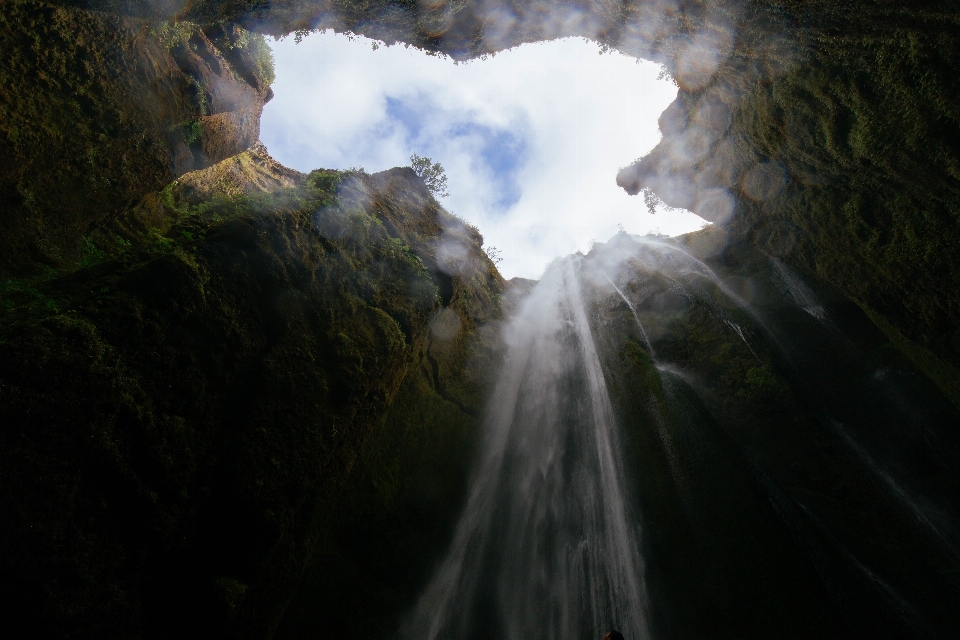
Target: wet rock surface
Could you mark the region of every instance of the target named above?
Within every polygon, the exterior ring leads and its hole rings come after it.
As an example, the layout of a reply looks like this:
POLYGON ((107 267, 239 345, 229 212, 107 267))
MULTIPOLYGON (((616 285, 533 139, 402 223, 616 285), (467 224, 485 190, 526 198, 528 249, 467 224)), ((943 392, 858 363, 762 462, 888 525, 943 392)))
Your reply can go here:
POLYGON ((593 248, 580 272, 592 299, 590 316, 612 398, 632 457, 633 492, 642 527, 654 637, 937 637, 951 634, 960 623, 956 613, 960 484, 956 471, 960 445, 955 428, 958 412, 904 355, 900 354, 862 311, 832 287, 805 279, 746 245, 736 245, 702 262, 696 251, 698 233, 680 240, 621 235, 593 248))
MULTIPOLYGON (((545 3, 508 1, 415 3, 289 0, 267 4, 245 0, 224 3, 167 1, 81 0, 58 2, 62 12, 145 25, 184 19, 199 24, 210 38, 241 26, 277 36, 327 29, 360 34, 389 43, 402 42, 465 60, 529 42, 577 35, 663 65, 681 89, 677 100, 661 119, 664 141, 643 160, 621 171, 616 180, 630 193, 646 192, 672 206, 688 208, 770 254, 838 286, 870 312, 871 316, 949 396, 960 399, 960 299, 960 273, 956 264, 960 122, 953 106, 960 91, 953 70, 960 59, 955 9, 923 1, 896 3, 874 0, 852 11, 836 0, 773 2, 765 0, 545 3)), ((233 106, 218 113, 194 113, 166 124, 191 123, 188 135, 200 143, 188 153, 177 143, 160 143, 151 173, 138 167, 131 174, 157 176, 147 189, 134 195, 132 182, 106 172, 113 186, 128 185, 96 206, 98 220, 62 212, 83 207, 81 198, 35 207, 30 197, 64 192, 63 186, 32 192, 16 176, 5 189, 16 206, 8 216, 10 255, 22 269, 37 261, 54 263, 77 252, 77 239, 87 230, 178 175, 181 166, 201 166, 245 149, 255 140, 256 112, 233 106)), ((206 79, 220 56, 186 53, 176 57, 187 75, 212 92, 206 79)), ((184 88, 158 87, 158 96, 183 94, 184 88)), ((70 85, 65 86, 30 89, 60 96, 70 85)), ((150 157, 141 154, 103 153, 103 158, 150 157)), ((262 100, 269 97, 261 82, 250 82, 262 100)), ((229 89, 212 102, 235 101, 229 89)), ((89 179, 88 172, 73 170, 75 181, 89 179)), ((230 46, 218 50, 235 65, 230 46)), ((67 155, 76 168, 81 154, 67 155)), ((113 83, 130 83, 121 73, 113 83)), ((57 164, 44 156, 41 166, 57 164)))

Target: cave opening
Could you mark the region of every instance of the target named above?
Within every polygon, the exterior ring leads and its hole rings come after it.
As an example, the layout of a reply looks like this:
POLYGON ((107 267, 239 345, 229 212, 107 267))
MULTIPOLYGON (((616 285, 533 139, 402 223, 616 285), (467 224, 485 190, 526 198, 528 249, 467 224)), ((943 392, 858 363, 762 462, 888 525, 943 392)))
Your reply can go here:
POLYGON ((17 0, 1 15, 0 143, 0 591, 8 600, 0 631, 6 636, 297 638, 351 636, 468 639, 597 637, 614 626, 628 638, 955 637, 960 626, 960 251, 960 75, 960 20, 948 2, 865 0, 853 11, 835 0, 588 0, 549 3, 520 0, 230 0, 17 0), (407 164, 414 153, 444 165, 452 194, 435 200, 407 164), (655 81, 661 69, 636 59, 662 63, 668 95, 644 95, 636 75, 655 81), (714 225, 673 239, 683 208, 714 225), (478 458, 493 470, 470 476, 478 458), (650 124, 650 144, 633 134, 650 124))
POLYGON ((616 52, 584 38, 571 38, 525 45, 464 63, 400 45, 389 47, 369 38, 324 32, 311 34, 297 43, 293 37, 271 41, 276 66, 275 97, 264 109, 260 136, 276 160, 295 169, 362 167, 370 173, 408 164, 413 153, 441 162, 449 179, 449 197, 439 199, 444 207, 480 229, 487 247, 497 247, 502 262, 497 267, 507 277, 538 278, 547 264, 557 256, 588 250, 592 241, 603 241, 621 229, 640 234, 651 232, 673 236, 700 229, 706 222, 690 211, 673 209, 667 216, 661 203, 657 215, 650 214, 642 199, 629 197, 615 182, 617 171, 650 151, 660 139, 658 119, 677 94, 677 87, 661 66, 616 52))

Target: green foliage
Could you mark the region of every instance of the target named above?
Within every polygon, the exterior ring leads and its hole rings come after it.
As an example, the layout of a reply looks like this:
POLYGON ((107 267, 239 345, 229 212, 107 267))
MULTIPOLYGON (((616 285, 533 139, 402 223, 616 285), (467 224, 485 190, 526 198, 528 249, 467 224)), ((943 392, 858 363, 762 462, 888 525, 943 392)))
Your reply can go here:
POLYGON ((191 22, 174 20, 167 20, 161 22, 151 29, 152 35, 169 51, 177 47, 187 47, 192 36, 197 30, 197 25, 191 22))
POLYGON ((182 125, 183 134, 186 142, 190 145, 199 142, 202 136, 202 126, 199 120, 194 119, 182 125))
POLYGON ((84 267, 99 263, 105 259, 107 254, 96 246, 89 235, 82 238, 81 261, 81 266, 84 267))
POLYGON ((503 259, 501 255, 501 250, 494 246, 490 246, 484 248, 485 253, 494 265, 497 265, 501 263, 503 259))
POLYGON ((42 317, 61 312, 60 305, 55 297, 39 289, 50 276, 44 276, 22 279, 15 279, 9 278, 0 282, 0 321, 5 322, 17 321, 15 319, 42 317))
POLYGON ((275 79, 275 68, 273 54, 263 35, 258 33, 247 32, 247 37, 246 50, 248 51, 256 72, 264 85, 271 85, 275 79))
POLYGON ((785 397, 788 393, 788 389, 782 379, 774 372, 769 363, 747 368, 744 378, 744 386, 737 392, 740 397, 748 401, 756 403, 760 406, 773 404, 785 397))
POLYGON ((411 166, 415 172, 424 182, 431 193, 437 198, 450 196, 447 190, 447 177, 441 164, 438 162, 431 164, 431 159, 414 154, 410 156, 411 166))
MULTIPOLYGON (((270 86, 275 79, 275 69, 272 51, 262 34, 249 31, 236 24, 224 23, 206 29, 217 48, 234 63, 239 62, 242 66, 250 69, 259 84, 264 87, 270 86)), ((200 25, 193 22, 182 20, 168 20, 161 22, 151 29, 151 33, 169 52, 179 47, 192 49, 191 40, 200 30, 200 25)))
POLYGON ((333 192, 340 183, 343 175, 341 172, 322 170, 314 170, 309 173, 307 177, 307 183, 319 190, 324 191, 333 192))
POLYGON ((222 23, 213 28, 209 28, 205 31, 215 44, 232 63, 240 65, 241 69, 249 69, 258 85, 265 88, 271 85, 275 79, 275 66, 272 51, 261 33, 253 32, 233 23, 222 23))

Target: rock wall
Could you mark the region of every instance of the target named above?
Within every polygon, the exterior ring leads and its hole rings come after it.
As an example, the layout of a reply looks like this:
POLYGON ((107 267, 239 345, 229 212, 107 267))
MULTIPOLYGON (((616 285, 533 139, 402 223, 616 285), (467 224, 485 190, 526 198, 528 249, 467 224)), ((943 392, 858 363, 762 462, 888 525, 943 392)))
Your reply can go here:
POLYGON ((680 88, 679 98, 661 117, 662 142, 651 154, 620 172, 616 181, 631 194, 645 190, 672 206, 692 209, 706 219, 726 227, 732 238, 747 240, 757 248, 838 287, 869 312, 876 322, 956 403, 960 403, 960 300, 957 296, 960 199, 960 114, 954 106, 960 87, 951 70, 959 59, 957 12, 920 3, 899 4, 871 3, 852 13, 830 2, 790 4, 775 30, 742 23, 730 32, 731 51, 709 80, 691 85, 673 65, 680 88))
POLYGON ((957 547, 960 449, 959 412, 888 340, 859 307, 834 287, 801 276, 748 244, 698 233, 676 239, 619 235, 592 248, 581 268, 591 321, 623 437, 642 533, 654 637, 689 638, 797 637, 914 638, 950 636, 960 623, 956 603, 960 590, 951 576, 960 568, 957 547))
MULTIPOLYGON (((421 509, 442 511, 458 498, 458 484, 482 391, 483 368, 464 365, 485 343, 478 324, 496 318, 502 281, 481 249, 479 235, 441 210, 411 169, 398 169, 375 175, 316 172, 298 179, 300 186, 244 195, 167 198, 169 227, 143 234, 138 243, 119 243, 88 268, 42 282, 7 281, 3 297, 0 378, 0 569, 5 607, 3 628, 52 637, 265 637, 272 633, 325 534, 337 530, 337 506, 359 455, 369 476, 396 454, 385 443, 421 447, 421 453, 386 474, 397 496, 380 487, 367 501, 407 499, 407 486, 442 472, 446 484, 432 497, 420 498, 421 509), (424 432, 450 446, 448 451, 418 440, 424 432)), ((233 159, 184 180, 214 186, 237 165, 233 159)))
POLYGON ((0 273, 27 275, 46 267, 73 267, 81 255, 84 236, 183 174, 240 153, 258 141, 261 108, 271 95, 272 65, 250 58, 247 47, 238 46, 238 37, 247 36, 233 27, 203 30, 189 23, 148 23, 123 16, 33 2, 5 3, 0 22, 0 55, 4 61, 0 74, 0 185, 0 273))
MULTIPOLYGON (((955 400, 960 403, 960 276, 956 263, 960 122, 955 106, 959 88, 953 71, 959 63, 957 10, 935 2, 866 2, 853 11, 837 0, 600 1, 544 3, 524 1, 408 3, 404 2, 303 0, 209 2, 97 0, 61 0, 59 8, 20 2, 5 32, 12 52, 29 50, 26 35, 18 42, 11 34, 29 32, 41 12, 61 30, 43 28, 35 41, 57 52, 76 21, 88 23, 86 42, 96 43, 105 24, 127 25, 84 54, 95 58, 128 45, 141 58, 164 61, 181 85, 196 81, 210 91, 216 56, 191 52, 210 49, 200 35, 168 60, 161 54, 150 29, 166 20, 192 20, 210 35, 243 26, 276 36, 332 28, 467 59, 533 41, 576 35, 664 65, 679 85, 680 96, 661 121, 665 139, 642 161, 622 171, 616 180, 630 193, 644 192, 673 206, 689 208, 792 265, 842 288, 955 400)), ((120 103, 63 123, 49 115, 10 127, 9 139, 33 137, 8 154, 12 171, 3 192, 12 205, 5 216, 7 269, 28 269, 35 263, 59 264, 76 255, 82 234, 184 171, 237 153, 255 140, 257 102, 227 91, 209 116, 195 103, 183 113, 163 106, 162 114, 136 115, 127 134, 100 132, 106 123, 142 111, 120 103), (183 136, 201 141, 189 154, 183 136)), ((58 95, 65 115, 76 111, 82 82, 38 55, 40 85, 16 89, 19 95, 58 95)), ((190 88, 119 72, 93 93, 110 95, 110 87, 189 103, 190 88)), ((265 100, 265 87, 253 81, 256 95, 265 100)))
MULTIPOLYGON (((456 509, 487 374, 498 355, 490 330, 508 299, 475 231, 441 210, 409 169, 369 175, 320 171, 304 175, 282 168, 255 142, 273 71, 257 32, 279 35, 331 27, 467 59, 531 41, 578 35, 664 65, 681 89, 676 103, 663 115, 661 146, 616 177, 627 191, 690 208, 718 224, 687 245, 727 265, 775 258, 838 288, 852 318, 851 300, 955 402, 960 405, 960 275, 958 271, 958 22, 956 9, 933 2, 847 4, 834 1, 409 2, 292 0, 224 2, 67 0, 3 2, 0 25, 0 274, 0 568, 5 634, 58 637, 313 636, 331 631, 382 633, 415 593, 456 509)), ((744 347, 709 316, 692 312, 663 352, 718 381, 719 433, 732 424, 796 429, 784 416, 765 422, 785 393, 744 347)), ((937 582, 915 567, 909 523, 898 521, 896 537, 854 542, 880 564, 903 548, 890 581, 920 593, 937 582)), ((876 491, 840 470, 827 487, 805 486, 802 474, 777 483, 827 495, 819 515, 876 491)), ((624 381, 652 385, 651 364, 625 328, 610 346, 624 381)), ((952 612, 935 593, 924 606, 938 625, 950 626, 952 612)), ((858 529, 872 528, 874 500, 850 516, 858 529)), ((637 458, 668 464, 639 433, 637 458)), ((880 353, 886 348, 871 326, 853 323, 880 353)), ((617 400, 625 414, 637 413, 628 383, 617 400)), ((839 554, 844 570, 821 579, 841 583, 857 570, 839 554)), ((818 478, 813 454, 800 465, 818 478)), ((725 611, 711 595, 703 610, 725 611)))

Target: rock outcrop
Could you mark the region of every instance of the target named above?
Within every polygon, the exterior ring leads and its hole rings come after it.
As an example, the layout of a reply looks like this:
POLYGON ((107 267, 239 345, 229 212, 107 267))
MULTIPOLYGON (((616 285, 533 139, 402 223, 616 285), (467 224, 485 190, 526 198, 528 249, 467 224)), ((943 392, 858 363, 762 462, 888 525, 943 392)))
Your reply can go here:
POLYGON ((43 267, 69 268, 79 260, 85 235, 183 174, 241 153, 257 141, 262 104, 271 97, 272 63, 262 38, 234 27, 201 29, 190 23, 149 23, 123 16, 35 2, 5 3, 0 22, 0 56, 4 61, 0 81, 0 179, 0 273, 33 274, 43 267))
POLYGON ((960 412, 895 348, 859 307, 836 288, 802 276, 743 241, 730 242, 710 228, 678 239, 620 234, 585 255, 581 271, 593 328, 635 483, 633 490, 643 522, 644 560, 655 637, 837 637, 866 638, 947 637, 960 625, 957 540, 960 487, 960 412))
MULTIPOLYGON (((292 179, 259 150, 183 179, 192 186, 165 219, 174 223, 68 276, 26 285, 8 282, 0 332, 0 515, 0 556, 6 628, 28 628, 45 637, 265 637, 271 634, 327 532, 343 525, 341 515, 359 504, 336 505, 359 458, 367 483, 375 478, 373 519, 404 511, 405 500, 432 514, 456 502, 482 391, 482 368, 464 365, 485 343, 479 324, 496 318, 502 281, 481 248, 479 235, 442 210, 410 168, 375 174, 321 172, 292 177, 301 185, 243 196, 233 192, 238 174, 249 184, 292 179), (441 487, 423 496, 415 486, 436 483, 441 487), (226 193, 211 198, 210 191, 229 183, 226 193)), ((434 520, 409 524, 414 539, 434 520)))

